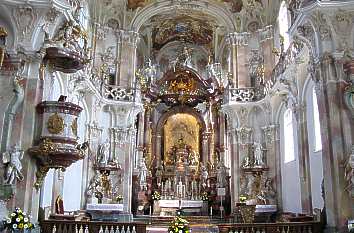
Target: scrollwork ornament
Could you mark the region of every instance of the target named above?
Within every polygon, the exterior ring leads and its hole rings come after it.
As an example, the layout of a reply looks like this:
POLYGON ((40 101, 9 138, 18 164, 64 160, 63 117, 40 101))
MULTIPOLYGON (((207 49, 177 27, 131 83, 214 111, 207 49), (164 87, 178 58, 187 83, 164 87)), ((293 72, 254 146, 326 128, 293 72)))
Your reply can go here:
POLYGON ((64 119, 57 113, 56 113, 52 115, 48 118, 47 125, 47 129, 49 133, 55 134, 59 134, 63 132, 64 128, 64 119))

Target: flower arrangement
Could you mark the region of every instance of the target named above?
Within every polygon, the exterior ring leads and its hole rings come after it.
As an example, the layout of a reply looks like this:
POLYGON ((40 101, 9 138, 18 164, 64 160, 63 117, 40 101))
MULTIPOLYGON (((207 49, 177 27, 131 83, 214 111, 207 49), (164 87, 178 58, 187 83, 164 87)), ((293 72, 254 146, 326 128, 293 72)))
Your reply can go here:
POLYGON ((15 211, 10 214, 3 222, 6 229, 14 230, 33 229, 35 225, 30 222, 30 217, 24 212, 19 208, 15 208, 15 211))
POLYGON ((240 203, 245 203, 247 199, 248 198, 244 195, 240 195, 239 198, 240 203))
POLYGON ((203 192, 201 195, 201 200, 204 201, 208 201, 209 199, 208 193, 207 192, 203 192))
POLYGON ((169 227, 168 229, 168 233, 189 233, 190 231, 189 226, 189 222, 185 219, 179 216, 176 216, 172 222, 171 222, 169 227))
POLYGON ((160 200, 161 198, 161 196, 159 192, 158 191, 154 191, 154 193, 152 195, 152 199, 155 200, 160 200))
POLYGON ((116 200, 119 204, 123 199, 123 196, 119 194, 119 195, 116 196, 116 200))

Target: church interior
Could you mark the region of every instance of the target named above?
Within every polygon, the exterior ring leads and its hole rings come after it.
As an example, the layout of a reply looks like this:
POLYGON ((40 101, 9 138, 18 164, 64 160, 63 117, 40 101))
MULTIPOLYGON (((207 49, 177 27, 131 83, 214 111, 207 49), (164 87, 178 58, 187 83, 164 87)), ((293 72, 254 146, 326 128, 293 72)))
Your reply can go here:
POLYGON ((20 0, 0 0, 0 232, 83 233, 180 233, 201 232, 223 233, 354 232, 354 0, 20 0))

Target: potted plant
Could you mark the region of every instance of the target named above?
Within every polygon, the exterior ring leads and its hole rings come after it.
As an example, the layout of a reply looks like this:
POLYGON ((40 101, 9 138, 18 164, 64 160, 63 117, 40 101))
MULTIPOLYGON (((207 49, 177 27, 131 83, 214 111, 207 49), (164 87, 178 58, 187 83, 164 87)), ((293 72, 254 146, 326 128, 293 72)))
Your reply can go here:
POLYGON ((189 222, 185 219, 179 216, 176 216, 172 222, 171 222, 169 227, 168 229, 168 233, 189 233, 190 231, 189 226, 189 222))
POLYGON ((10 232, 30 232, 32 231, 30 230, 34 228, 34 224, 30 222, 30 217, 24 212, 19 208, 15 208, 15 209, 3 222, 5 229, 6 229, 10 232))

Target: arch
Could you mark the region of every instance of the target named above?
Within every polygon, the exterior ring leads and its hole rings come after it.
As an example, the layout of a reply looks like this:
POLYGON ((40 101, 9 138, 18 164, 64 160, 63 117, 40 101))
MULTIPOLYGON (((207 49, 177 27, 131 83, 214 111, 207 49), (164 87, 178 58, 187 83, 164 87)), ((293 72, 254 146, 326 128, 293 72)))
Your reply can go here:
MULTIPOLYGON (((203 12, 213 16, 221 21, 225 25, 227 29, 231 32, 235 31, 236 28, 232 16, 228 11, 222 7, 214 3, 210 2, 206 0, 193 0, 184 5, 188 6, 188 9, 195 9, 197 12, 199 9, 203 9, 203 12)), ((129 31, 130 30, 138 32, 143 24, 152 17, 156 15, 165 13, 180 7, 183 8, 184 4, 171 4, 171 1, 163 1, 165 2, 152 3, 141 10, 140 14, 136 15, 133 19, 129 27, 129 31)))

